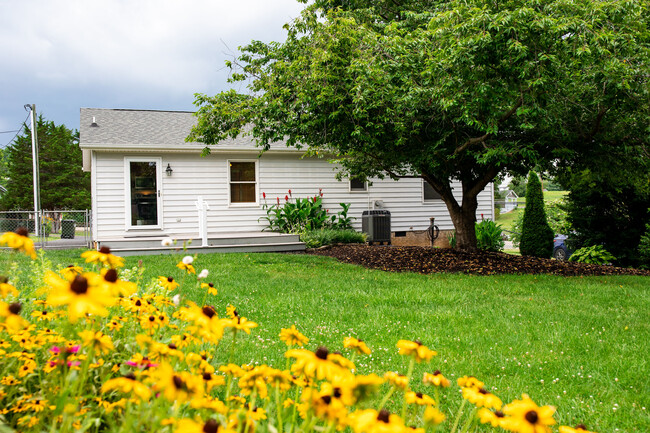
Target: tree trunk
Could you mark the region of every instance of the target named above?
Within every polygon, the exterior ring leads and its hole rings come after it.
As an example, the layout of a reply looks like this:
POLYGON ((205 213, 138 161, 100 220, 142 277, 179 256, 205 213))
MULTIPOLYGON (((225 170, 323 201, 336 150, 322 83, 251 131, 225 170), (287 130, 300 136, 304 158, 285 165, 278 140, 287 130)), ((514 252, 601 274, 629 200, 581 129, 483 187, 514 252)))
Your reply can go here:
POLYGON ((456 248, 464 251, 477 252, 477 241, 475 228, 476 220, 476 212, 478 204, 477 196, 469 197, 464 194, 462 205, 451 206, 447 205, 455 230, 456 248))

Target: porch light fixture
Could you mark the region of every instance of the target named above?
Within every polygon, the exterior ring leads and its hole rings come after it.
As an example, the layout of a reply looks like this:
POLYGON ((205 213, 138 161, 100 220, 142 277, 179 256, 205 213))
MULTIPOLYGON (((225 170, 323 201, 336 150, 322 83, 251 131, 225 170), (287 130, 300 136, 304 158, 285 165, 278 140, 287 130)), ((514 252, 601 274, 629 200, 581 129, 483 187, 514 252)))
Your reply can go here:
POLYGON ((168 162, 167 169, 166 167, 165 171, 167 175, 167 176, 171 176, 173 171, 173 170, 168 162))

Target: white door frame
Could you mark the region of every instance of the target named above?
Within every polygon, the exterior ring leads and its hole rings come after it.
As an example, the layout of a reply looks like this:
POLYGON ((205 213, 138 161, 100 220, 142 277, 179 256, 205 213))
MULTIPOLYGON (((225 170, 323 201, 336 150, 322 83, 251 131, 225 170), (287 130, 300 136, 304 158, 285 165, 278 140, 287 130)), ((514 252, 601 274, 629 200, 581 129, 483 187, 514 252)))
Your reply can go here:
POLYGON ((153 229, 158 230, 163 228, 162 183, 162 157, 128 156, 124 158, 124 173, 125 209, 125 228, 127 231, 138 230, 149 230, 153 229), (159 224, 153 225, 144 225, 140 226, 131 224, 132 219, 131 206, 131 190, 130 181, 131 177, 130 166, 131 162, 156 162, 157 218, 159 224))

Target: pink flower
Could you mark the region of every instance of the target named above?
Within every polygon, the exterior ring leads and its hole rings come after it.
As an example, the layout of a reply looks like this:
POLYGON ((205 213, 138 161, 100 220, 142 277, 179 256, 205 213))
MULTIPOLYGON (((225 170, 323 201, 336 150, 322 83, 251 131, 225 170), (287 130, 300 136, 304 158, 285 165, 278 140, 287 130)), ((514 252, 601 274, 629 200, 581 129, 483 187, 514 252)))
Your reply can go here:
POLYGON ((76 366, 75 367, 80 365, 82 363, 79 361, 68 361, 67 365, 70 367, 76 366))
POLYGON ((79 345, 75 345, 68 348, 66 350, 67 353, 77 353, 79 351, 80 347, 79 345))
POLYGON ((61 352, 61 348, 57 346, 53 346, 53 347, 49 349, 49 351, 55 354, 59 354, 61 352))
POLYGON ((317 196, 314 196, 313 198, 313 202, 316 203, 317 199, 317 196))
POLYGON ((481 213, 481 219, 484 220, 484 215, 485 214, 481 213))

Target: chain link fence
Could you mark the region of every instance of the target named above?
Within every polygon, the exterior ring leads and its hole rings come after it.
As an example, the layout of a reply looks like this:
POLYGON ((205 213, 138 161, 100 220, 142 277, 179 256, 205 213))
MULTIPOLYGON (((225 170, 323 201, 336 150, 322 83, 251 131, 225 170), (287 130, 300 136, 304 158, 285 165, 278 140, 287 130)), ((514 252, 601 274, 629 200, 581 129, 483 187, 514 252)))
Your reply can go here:
POLYGON ((22 226, 29 232, 29 236, 33 239, 36 248, 62 249, 73 248, 90 248, 92 242, 91 231, 91 212, 87 210, 65 210, 43 211, 39 212, 15 210, 16 211, 0 211, 0 233, 15 231, 22 226))

